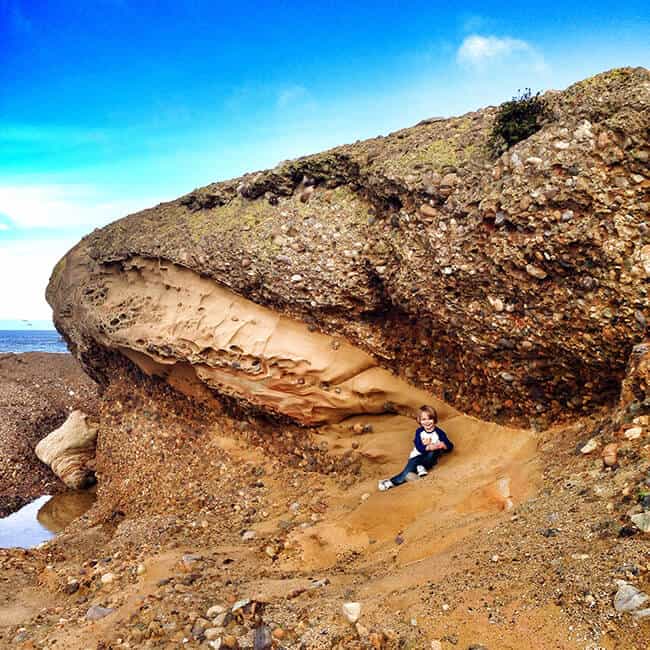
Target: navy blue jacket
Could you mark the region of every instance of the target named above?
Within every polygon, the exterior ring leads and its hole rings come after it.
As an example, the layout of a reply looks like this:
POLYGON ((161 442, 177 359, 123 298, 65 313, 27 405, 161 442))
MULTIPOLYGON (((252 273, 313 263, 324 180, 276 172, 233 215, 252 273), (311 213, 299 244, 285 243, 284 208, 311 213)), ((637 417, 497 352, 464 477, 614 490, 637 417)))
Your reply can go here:
MULTIPOLYGON (((420 437, 420 433, 424 432, 427 433, 423 427, 418 427, 415 433, 414 441, 414 445, 418 452, 422 454, 427 453, 427 450, 420 437)), ((437 435, 438 435, 440 442, 444 443, 447 447, 446 451, 448 452, 452 451, 454 446, 447 436, 443 430, 436 426, 434 430, 437 435)))

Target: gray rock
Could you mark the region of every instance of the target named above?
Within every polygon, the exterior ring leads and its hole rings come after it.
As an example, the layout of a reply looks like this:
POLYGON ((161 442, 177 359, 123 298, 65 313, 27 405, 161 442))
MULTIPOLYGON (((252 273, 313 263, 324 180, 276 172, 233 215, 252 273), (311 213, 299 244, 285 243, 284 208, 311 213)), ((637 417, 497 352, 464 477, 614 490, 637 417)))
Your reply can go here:
POLYGON ((614 598, 614 606, 617 612, 631 612, 640 608, 643 604, 649 600, 649 597, 631 584, 622 580, 615 581, 619 588, 614 598))
POLYGON ((635 514, 630 517, 632 521, 638 528, 644 532, 650 532, 650 512, 642 512, 644 513, 635 514))
POLYGON ((235 602, 231 609, 233 613, 240 609, 244 608, 245 607, 251 603, 250 599, 245 598, 235 602))
POLYGON ((272 640, 271 631, 269 627, 265 625, 262 625, 255 629, 254 638, 254 650, 269 650, 272 646, 272 640))
POLYGON ((113 613, 116 610, 113 608, 106 608, 98 605, 94 605, 89 608, 85 616, 86 620, 90 621, 94 621, 99 620, 113 613))

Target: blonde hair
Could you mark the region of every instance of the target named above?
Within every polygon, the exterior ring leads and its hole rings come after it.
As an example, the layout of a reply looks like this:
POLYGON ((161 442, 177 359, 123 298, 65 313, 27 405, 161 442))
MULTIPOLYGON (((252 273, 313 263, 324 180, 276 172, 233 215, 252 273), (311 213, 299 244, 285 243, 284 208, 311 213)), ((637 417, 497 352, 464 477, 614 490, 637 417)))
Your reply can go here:
POLYGON ((421 422, 421 418, 424 413, 428 414, 432 420, 436 423, 438 422, 438 416, 436 411, 434 407, 428 405, 424 405, 419 408, 418 413, 417 420, 419 424, 421 422))

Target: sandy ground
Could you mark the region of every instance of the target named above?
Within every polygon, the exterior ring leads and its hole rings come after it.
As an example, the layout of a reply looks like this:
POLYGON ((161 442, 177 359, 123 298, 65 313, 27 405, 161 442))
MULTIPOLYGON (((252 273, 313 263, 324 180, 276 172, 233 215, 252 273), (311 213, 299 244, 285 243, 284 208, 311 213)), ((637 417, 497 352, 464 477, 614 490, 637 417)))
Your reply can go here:
POLYGON ((647 535, 621 536, 621 509, 626 507, 626 490, 649 465, 643 454, 629 454, 615 470, 605 470, 599 460, 576 452, 597 426, 588 420, 539 434, 500 427, 449 411, 441 424, 457 447, 428 476, 382 494, 376 490, 377 480, 399 471, 410 449, 414 421, 400 415, 357 417, 313 432, 251 416, 240 419, 200 411, 164 386, 127 377, 108 388, 99 405, 98 504, 52 542, 32 551, 0 550, 0 647, 62 648, 210 648, 221 638, 222 647, 254 647, 254 630, 266 625, 275 648, 483 648, 647 649, 650 625, 613 609, 614 579, 623 578, 650 592, 647 535), (354 626, 343 617, 341 607, 347 601, 361 602, 361 616, 354 626), (85 620, 90 607, 98 605, 114 610, 99 621, 85 620))

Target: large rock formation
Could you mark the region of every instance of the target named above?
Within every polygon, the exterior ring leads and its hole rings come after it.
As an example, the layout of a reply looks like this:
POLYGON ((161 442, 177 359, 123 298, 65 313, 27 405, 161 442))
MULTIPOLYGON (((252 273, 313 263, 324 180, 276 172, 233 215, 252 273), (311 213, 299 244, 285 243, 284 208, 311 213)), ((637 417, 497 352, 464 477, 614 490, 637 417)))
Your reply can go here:
POLYGON ((203 187, 179 199, 125 218, 85 237, 55 268, 47 292, 57 327, 91 375, 104 382, 106 354, 121 353, 147 372, 162 375, 183 391, 208 398, 215 390, 305 423, 339 419, 352 413, 407 407, 417 400, 385 370, 464 409, 491 419, 549 418, 590 410, 617 397, 629 352, 642 339, 646 325, 650 271, 649 180, 650 72, 640 68, 613 70, 544 96, 549 110, 541 129, 494 160, 487 145, 497 109, 491 107, 451 119, 433 118, 396 133, 280 164, 274 169, 203 187))

